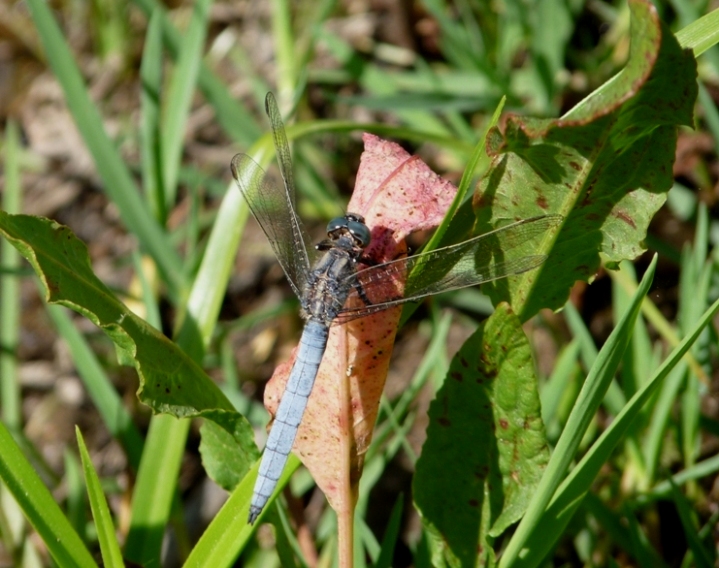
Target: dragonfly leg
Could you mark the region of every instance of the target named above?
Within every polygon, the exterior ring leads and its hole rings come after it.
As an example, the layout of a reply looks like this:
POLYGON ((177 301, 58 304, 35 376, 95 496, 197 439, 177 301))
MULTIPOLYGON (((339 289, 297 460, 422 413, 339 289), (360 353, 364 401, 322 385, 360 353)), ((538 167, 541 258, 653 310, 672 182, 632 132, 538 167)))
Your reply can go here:
POLYGON ((371 306, 372 302, 371 301, 366 294, 360 282, 357 281, 353 283, 353 286, 356 290, 360 298, 366 306, 371 306))

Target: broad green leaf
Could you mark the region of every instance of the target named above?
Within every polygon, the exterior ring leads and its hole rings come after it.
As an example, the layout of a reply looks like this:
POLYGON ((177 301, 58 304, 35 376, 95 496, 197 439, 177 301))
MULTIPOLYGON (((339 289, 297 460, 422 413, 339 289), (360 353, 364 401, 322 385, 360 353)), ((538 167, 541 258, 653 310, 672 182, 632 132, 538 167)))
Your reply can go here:
POLYGON ((442 556, 449 565, 473 566, 477 561, 478 550, 491 551, 491 537, 500 534, 521 516, 536 486, 549 457, 545 436, 531 350, 520 323, 507 304, 502 303, 467 341, 452 361, 446 380, 429 409, 430 424, 427 431, 427 439, 418 462, 413 487, 414 498, 426 526, 439 540, 442 556))
POLYGON ((228 491, 235 488, 248 471, 247 467, 246 458, 242 453, 236 451, 237 442, 228 431, 218 426, 214 421, 204 421, 200 429, 201 437, 199 450, 202 457, 203 466, 216 484, 228 491))
POLYGON ((40 278, 48 302, 61 304, 81 313, 104 331, 134 364, 140 379, 139 399, 158 413, 166 413, 179 417, 203 417, 215 421, 232 434, 245 458, 245 469, 256 459, 257 453, 251 428, 245 419, 237 413, 218 387, 207 376, 179 347, 146 322, 129 311, 92 272, 86 246, 74 236, 70 229, 51 220, 23 215, 8 215, 0 210, 0 231, 32 265, 40 278))
POLYGON ((478 216, 479 232, 506 222, 545 213, 559 213, 567 219, 536 282, 534 274, 485 285, 485 290, 495 302, 509 300, 523 322, 543 307, 558 308, 564 304, 574 281, 590 279, 598 269, 602 258, 611 265, 637 257, 644 249, 643 242, 649 222, 666 199, 666 192, 671 188, 677 124, 691 125, 693 106, 697 95, 696 64, 691 52, 682 50, 673 35, 659 20, 655 8, 648 2, 631 0, 631 48, 625 69, 560 119, 552 120, 507 116, 502 131, 495 129, 489 135, 488 152, 492 158, 492 167, 480 182, 474 201, 478 216))

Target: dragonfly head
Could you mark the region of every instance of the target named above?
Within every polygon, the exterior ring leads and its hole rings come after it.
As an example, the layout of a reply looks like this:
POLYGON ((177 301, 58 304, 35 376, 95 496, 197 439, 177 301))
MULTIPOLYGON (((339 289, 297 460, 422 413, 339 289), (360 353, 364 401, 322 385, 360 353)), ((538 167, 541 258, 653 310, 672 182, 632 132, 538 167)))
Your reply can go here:
POLYGON ((333 241, 337 241, 340 237, 348 235, 353 239, 355 246, 364 249, 370 244, 371 238, 370 231, 366 225, 364 219, 361 215, 348 212, 345 216, 332 219, 327 226, 327 233, 329 238, 333 241))

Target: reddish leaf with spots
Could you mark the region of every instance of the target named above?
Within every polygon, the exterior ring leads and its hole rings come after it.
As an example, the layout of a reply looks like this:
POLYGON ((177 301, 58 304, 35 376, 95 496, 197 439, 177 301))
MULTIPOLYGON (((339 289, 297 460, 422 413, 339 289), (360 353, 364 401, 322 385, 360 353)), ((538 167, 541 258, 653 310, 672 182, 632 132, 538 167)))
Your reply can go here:
MULTIPOLYGON (((332 328, 328 345, 293 448, 326 495, 330 504, 338 514, 352 511, 366 450, 369 446, 388 367, 401 310, 397 307, 332 328)), ((355 189, 347 211, 363 215, 372 232, 372 242, 364 254, 376 262, 389 261, 406 253, 405 238, 414 231, 431 229, 440 223, 456 192, 456 188, 433 172, 417 156, 411 156, 398 145, 369 134, 364 134, 365 150, 362 156, 355 189)), ((294 353, 289 361, 277 368, 265 391, 265 405, 274 415, 294 360, 294 353)), ((401 289, 403 282, 392 282, 391 285, 401 289)))

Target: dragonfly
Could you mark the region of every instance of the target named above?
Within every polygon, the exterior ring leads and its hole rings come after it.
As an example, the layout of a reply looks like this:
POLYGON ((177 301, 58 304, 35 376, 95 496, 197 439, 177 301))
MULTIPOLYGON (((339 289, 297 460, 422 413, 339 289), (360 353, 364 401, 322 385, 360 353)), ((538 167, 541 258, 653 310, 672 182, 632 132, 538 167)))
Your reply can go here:
POLYGON ((294 292, 300 300, 301 314, 306 322, 300 341, 298 352, 269 433, 249 509, 248 523, 253 525, 266 505, 286 464, 326 349, 330 327, 428 296, 519 274, 537 268, 546 259, 546 255, 528 255, 505 261, 494 261, 491 248, 496 246, 496 236, 513 243, 523 243, 546 233, 560 224, 561 216, 548 215, 526 219, 454 245, 377 264, 362 256, 371 241, 371 232, 361 215, 352 213, 331 220, 327 227, 327 238, 314 247, 297 214, 295 190, 290 149, 279 109, 272 93, 268 93, 265 101, 281 176, 283 181, 282 187, 267 180, 264 170, 247 154, 236 154, 231 164, 233 176, 253 215, 265 234, 294 292), (386 284, 399 276, 403 282, 411 274, 420 274, 419 278, 408 278, 401 289, 386 284))

